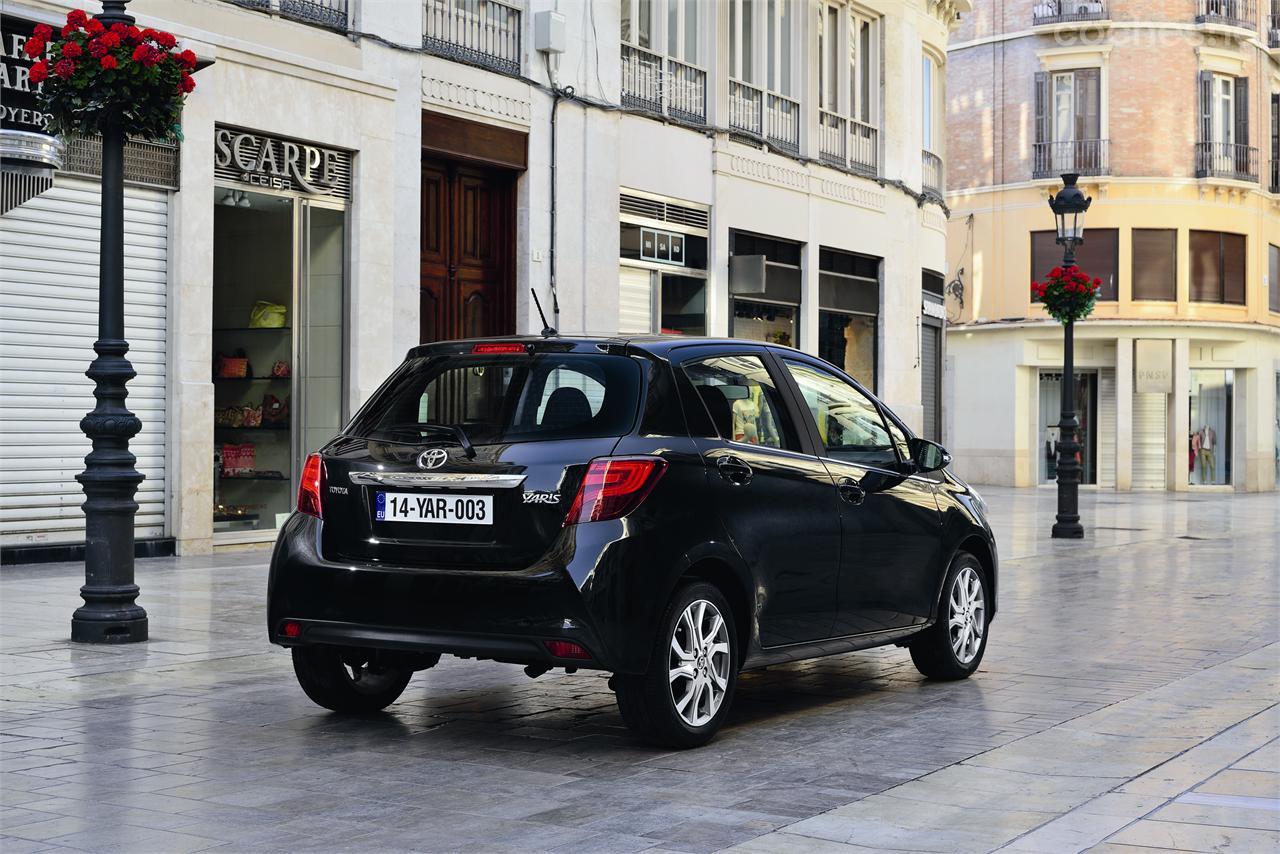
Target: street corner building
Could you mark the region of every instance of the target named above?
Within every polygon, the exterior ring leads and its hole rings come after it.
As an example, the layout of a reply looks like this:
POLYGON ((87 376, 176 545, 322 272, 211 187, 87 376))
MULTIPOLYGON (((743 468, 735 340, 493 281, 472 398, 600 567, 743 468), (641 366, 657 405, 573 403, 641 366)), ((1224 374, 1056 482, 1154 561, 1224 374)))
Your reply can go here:
MULTIPOLYGON (((184 111, 180 143, 129 142, 126 153, 126 332, 135 369, 127 403, 144 425, 132 444, 142 474, 136 530, 140 554, 205 553, 219 547, 270 543, 293 506, 303 460, 342 426, 415 344, 452 338, 540 332, 545 320, 566 334, 652 333, 725 335, 791 345, 830 360, 876 392, 925 438, 943 439, 944 282, 948 280, 945 126, 948 35, 970 10, 969 0, 599 0, 134 0, 128 7, 140 24, 171 31, 206 64, 184 111)), ((77 424, 94 403, 85 372, 95 335, 100 184, 96 139, 69 141, 60 169, 39 180, 6 172, 0 227, 0 545, 5 563, 77 558, 85 540, 78 474, 89 446, 77 424)), ((42 126, 21 48, 36 23, 60 24, 72 3, 8 0, 4 10, 4 74, 6 122, 42 126)))
POLYGON ((1280 470, 1280 4, 1272 0, 1188 0, 1176 3, 1135 0, 979 0, 953 33, 948 52, 950 256, 958 274, 948 285, 947 438, 963 476, 975 482, 1027 486, 1055 481, 1063 358, 1062 327, 1030 300, 1030 284, 1063 262, 1046 200, 1071 172, 1092 201, 1077 264, 1103 284, 1095 312, 1075 328, 1076 405, 1080 422, 1082 482, 1109 489, 1274 491, 1280 470))

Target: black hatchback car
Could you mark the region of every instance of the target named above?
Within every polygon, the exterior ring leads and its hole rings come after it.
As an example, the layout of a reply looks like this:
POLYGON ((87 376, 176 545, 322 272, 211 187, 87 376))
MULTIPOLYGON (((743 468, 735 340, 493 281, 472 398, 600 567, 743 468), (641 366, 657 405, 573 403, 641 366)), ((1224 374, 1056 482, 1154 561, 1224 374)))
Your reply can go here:
POLYGON ((980 496, 945 469, 950 459, 940 446, 917 438, 881 403, 832 365, 790 348, 733 340, 662 338, 575 339, 552 337, 448 342, 417 347, 338 436, 306 461, 296 511, 280 532, 271 563, 268 620, 271 641, 291 648, 297 680, 315 702, 337 712, 380 710, 397 700, 415 671, 432 667, 443 654, 521 664, 532 677, 557 667, 609 670, 625 723, 649 741, 682 748, 706 743, 726 720, 740 670, 895 643, 906 648, 925 677, 959 680, 979 667, 996 603, 998 555, 980 496))

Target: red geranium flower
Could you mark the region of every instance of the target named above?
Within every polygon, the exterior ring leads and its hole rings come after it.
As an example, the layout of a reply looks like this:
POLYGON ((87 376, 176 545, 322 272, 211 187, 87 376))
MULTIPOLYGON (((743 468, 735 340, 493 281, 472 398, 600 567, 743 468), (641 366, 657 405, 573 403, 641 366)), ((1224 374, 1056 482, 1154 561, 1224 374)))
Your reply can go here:
POLYGON ((128 28, 124 23, 116 22, 110 28, 110 32, 114 33, 121 36, 127 34, 128 28))
POLYGON ((75 9, 68 13, 67 18, 67 23, 79 27, 85 25, 88 19, 87 15, 83 10, 75 9))
POLYGON ((33 32, 33 36, 39 40, 46 41, 52 37, 52 28, 48 25, 43 23, 35 25, 33 32))
POLYGON ((194 79, 191 75, 184 73, 181 78, 179 84, 180 91, 185 94, 193 91, 196 86, 194 79))
POLYGON ((139 40, 141 36, 141 31, 135 25, 127 25, 126 35, 128 39, 135 42, 139 40))
POLYGON ((154 29, 146 28, 141 31, 141 40, 155 40, 158 34, 154 29))
POLYGON ((62 79, 70 78, 74 73, 75 69, 75 65, 70 59, 61 59, 55 64, 53 69, 55 74, 62 79))
POLYGON ((40 56, 45 51, 46 45, 45 41, 38 38, 33 38, 26 41, 23 47, 23 51, 28 57, 33 58, 40 56))
POLYGON ((92 35, 97 35, 102 33, 106 29, 100 20, 92 18, 85 23, 85 30, 92 35))
POLYGON ((178 61, 189 69, 194 69, 197 61, 196 53, 188 49, 181 52, 178 56, 178 61))
POLYGON ((88 53, 95 58, 100 58, 104 56, 109 52, 109 48, 103 43, 101 39, 95 39, 88 44, 88 53))
POLYGON ((47 79, 48 75, 48 66, 46 62, 42 60, 33 64, 30 69, 28 75, 29 80, 33 83, 40 83, 47 79))
POLYGON ((83 50, 80 44, 74 41, 68 41, 63 44, 61 53, 63 57, 73 59, 82 55, 83 50))
POLYGON ((108 54, 101 58, 100 63, 102 68, 108 70, 117 68, 118 64, 116 58, 112 55, 108 54))
POLYGON ((1063 269, 1060 267, 1055 267, 1049 272, 1050 277, 1060 277, 1063 273, 1063 269))
POLYGON ((102 35, 98 40, 102 44, 108 48, 114 48, 119 46, 121 42, 121 37, 114 29, 102 35))
POLYGON ((138 44, 134 49, 132 53, 132 59, 137 62, 143 62, 151 49, 149 46, 142 44, 138 44))
POLYGON ((65 24, 61 29, 61 34, 64 38, 69 36, 73 33, 77 31, 77 27, 71 24, 65 24))
POLYGON ((175 47, 177 43, 177 39, 170 33, 164 31, 156 33, 155 38, 156 42, 164 49, 169 50, 175 47))
POLYGON ((1096 277, 1093 281, 1094 285, 1100 287, 1103 283, 1101 279, 1096 277))

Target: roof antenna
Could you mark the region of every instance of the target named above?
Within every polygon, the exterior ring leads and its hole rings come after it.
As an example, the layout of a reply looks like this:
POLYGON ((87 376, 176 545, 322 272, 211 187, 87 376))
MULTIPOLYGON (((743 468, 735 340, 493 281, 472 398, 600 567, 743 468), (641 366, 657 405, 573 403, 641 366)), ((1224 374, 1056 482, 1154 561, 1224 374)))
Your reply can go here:
POLYGON ((554 327, 550 326, 548 322, 535 289, 531 287, 531 293, 543 324, 543 328, 541 332, 542 337, 547 338, 558 337, 558 332, 554 327))

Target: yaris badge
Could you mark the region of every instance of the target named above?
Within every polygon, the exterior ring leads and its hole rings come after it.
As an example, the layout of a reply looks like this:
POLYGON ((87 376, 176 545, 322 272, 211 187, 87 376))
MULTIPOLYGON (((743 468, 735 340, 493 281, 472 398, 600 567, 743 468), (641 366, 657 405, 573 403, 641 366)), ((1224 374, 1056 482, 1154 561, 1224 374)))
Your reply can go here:
POLYGON ((420 454, 417 459, 417 464, 420 469, 434 469, 444 465, 448 457, 447 451, 441 448, 432 448, 420 454))

